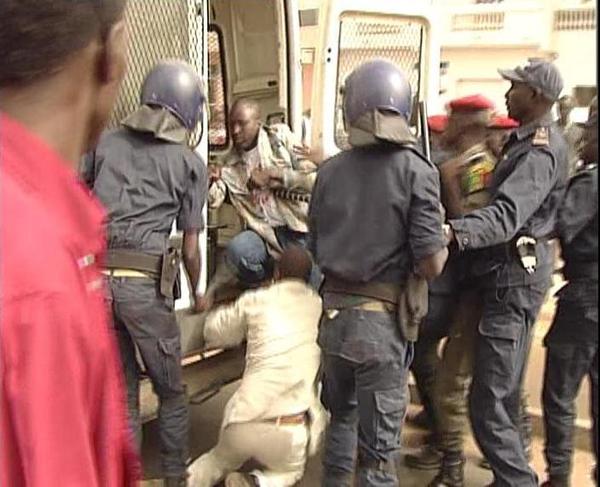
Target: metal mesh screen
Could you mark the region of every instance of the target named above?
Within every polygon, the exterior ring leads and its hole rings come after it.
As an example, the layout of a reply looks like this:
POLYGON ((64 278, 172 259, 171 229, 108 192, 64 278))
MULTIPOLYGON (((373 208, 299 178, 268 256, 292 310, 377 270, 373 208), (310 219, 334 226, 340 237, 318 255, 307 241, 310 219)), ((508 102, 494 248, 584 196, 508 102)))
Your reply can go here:
POLYGON ((336 111, 336 132, 335 136, 336 144, 341 148, 347 148, 347 134, 343 125, 341 89, 345 82, 347 76, 357 67, 367 61, 375 59, 384 59, 393 62, 403 70, 409 79, 414 97, 418 93, 421 71, 419 67, 421 56, 422 37, 425 31, 422 24, 414 20, 395 16, 380 16, 350 13, 343 14, 340 21, 339 54, 338 65, 336 111))
POLYGON ((126 13, 126 20, 130 41, 128 57, 128 71, 122 84, 120 94, 111 118, 110 126, 114 127, 125 117, 130 114, 139 106, 140 90, 144 77, 156 62, 163 59, 172 58, 185 60, 197 68, 200 73, 203 63, 202 19, 199 14, 196 0, 129 0, 126 13))
POLYGON ((208 71, 209 83, 208 93, 210 113, 209 122, 209 144, 211 148, 218 149, 226 147, 228 142, 227 119, 227 108, 225 94, 224 59, 222 52, 223 47, 222 42, 222 37, 218 30, 209 30, 207 39, 208 43, 208 57, 209 67, 208 71))

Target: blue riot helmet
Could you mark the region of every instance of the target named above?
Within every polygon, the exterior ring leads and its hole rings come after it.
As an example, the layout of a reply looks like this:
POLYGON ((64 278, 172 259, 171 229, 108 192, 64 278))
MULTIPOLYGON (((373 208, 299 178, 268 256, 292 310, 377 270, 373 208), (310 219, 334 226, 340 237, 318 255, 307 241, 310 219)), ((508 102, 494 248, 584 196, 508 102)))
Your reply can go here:
POLYGON ((205 95, 201 78, 194 68, 188 63, 178 60, 164 60, 156 64, 147 75, 142 86, 141 97, 141 103, 145 105, 162 107, 166 109, 179 119, 189 132, 193 132, 198 124, 202 119, 205 100, 205 95))
POLYGON ((352 126, 365 114, 375 110, 396 113, 407 121, 410 119, 412 104, 411 87, 404 73, 393 63, 383 60, 375 60, 364 63, 353 71, 346 79, 343 91, 343 112, 346 126, 352 126))

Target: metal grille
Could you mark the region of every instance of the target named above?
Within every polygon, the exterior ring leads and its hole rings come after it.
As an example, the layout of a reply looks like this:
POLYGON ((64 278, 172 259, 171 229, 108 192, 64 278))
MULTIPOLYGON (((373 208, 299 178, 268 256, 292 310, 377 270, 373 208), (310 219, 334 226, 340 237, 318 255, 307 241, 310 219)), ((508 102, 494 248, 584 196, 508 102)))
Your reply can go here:
MULTIPOLYGON (((185 60, 197 68, 200 73, 204 62, 202 49, 203 43, 202 19, 199 14, 196 0, 129 0, 126 15, 126 20, 130 41, 128 57, 128 71, 121 87, 121 91, 111 118, 110 126, 115 127, 124 118, 139 107, 140 91, 144 78, 152 66, 160 60, 172 58, 185 60)), ((200 134, 195 134, 194 139, 198 138, 200 134)))
POLYGON ((208 39, 209 85, 208 93, 209 99, 209 144, 212 149, 221 149, 227 146, 228 142, 227 119, 228 115, 225 95, 224 60, 222 53, 222 37, 217 30, 209 30, 207 41, 208 39))
POLYGON ((356 68, 365 62, 375 59, 385 59, 394 63, 405 72, 411 85, 414 97, 418 92, 421 80, 421 72, 420 68, 422 37, 425 31, 422 24, 418 21, 397 16, 381 16, 358 14, 343 14, 340 21, 340 37, 337 84, 336 117, 336 132, 335 136, 336 144, 341 148, 347 148, 347 134, 344 128, 342 112, 342 97, 341 92, 347 76, 356 68))

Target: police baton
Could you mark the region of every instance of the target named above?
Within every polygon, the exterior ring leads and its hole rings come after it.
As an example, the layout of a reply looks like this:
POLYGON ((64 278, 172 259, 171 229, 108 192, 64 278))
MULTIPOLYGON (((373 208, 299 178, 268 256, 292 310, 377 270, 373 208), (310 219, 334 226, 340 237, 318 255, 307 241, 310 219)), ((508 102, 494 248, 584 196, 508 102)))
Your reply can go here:
POLYGON ((423 148, 423 154, 429 161, 431 156, 430 151, 429 133, 427 119, 427 106, 426 101, 420 101, 418 105, 420 131, 421 133, 421 140, 423 148))

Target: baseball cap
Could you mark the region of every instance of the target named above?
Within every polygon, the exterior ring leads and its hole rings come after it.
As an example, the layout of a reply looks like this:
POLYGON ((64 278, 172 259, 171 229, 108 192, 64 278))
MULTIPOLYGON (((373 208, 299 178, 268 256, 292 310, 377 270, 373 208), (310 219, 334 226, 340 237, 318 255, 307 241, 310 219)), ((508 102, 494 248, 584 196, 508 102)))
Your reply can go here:
POLYGON ((498 72, 506 80, 525 83, 531 87, 540 91, 545 97, 551 101, 557 101, 564 86, 562 76, 554 64, 546 61, 538 61, 536 60, 523 67, 519 66, 513 69, 499 69, 498 72))

